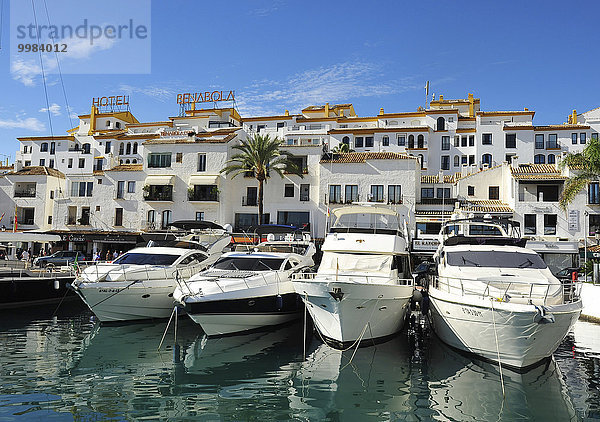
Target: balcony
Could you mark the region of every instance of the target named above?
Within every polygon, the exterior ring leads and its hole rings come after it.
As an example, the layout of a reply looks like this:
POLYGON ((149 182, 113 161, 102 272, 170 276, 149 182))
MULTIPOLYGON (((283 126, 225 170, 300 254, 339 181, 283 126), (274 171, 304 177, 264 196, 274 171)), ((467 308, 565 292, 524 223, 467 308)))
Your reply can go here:
POLYGON ((76 217, 68 217, 67 216, 65 225, 75 225, 77 224, 76 219, 76 217))
POLYGON ((25 188, 27 189, 23 189, 15 190, 14 195, 15 198, 31 198, 36 197, 36 189, 34 188, 25 188))
POLYGON ((328 202, 330 204, 342 204, 344 203, 342 198, 340 197, 336 198, 330 198, 328 202))
POLYGON ((150 193, 146 196, 144 196, 144 200, 147 201, 173 201, 172 196, 172 192, 153 192, 155 193, 150 193))
POLYGON ((355 196, 346 197, 345 201, 343 202, 346 204, 352 204, 354 202, 359 202, 359 196, 357 195, 355 196))
POLYGON ((394 205, 398 204, 403 204, 403 199, 401 198, 392 198, 394 199, 389 199, 387 203, 390 204, 394 205))
POLYGON ((23 218, 23 217, 17 219, 17 225, 34 225, 34 218, 23 218))
POLYGON ((203 193, 197 193, 191 192, 193 193, 188 193, 188 200, 191 201, 199 201, 214 202, 218 202, 219 198, 218 193, 211 193, 207 194, 203 193))
POLYGON ((258 202, 257 197, 253 196, 243 196, 242 199, 242 206, 258 206, 258 202))

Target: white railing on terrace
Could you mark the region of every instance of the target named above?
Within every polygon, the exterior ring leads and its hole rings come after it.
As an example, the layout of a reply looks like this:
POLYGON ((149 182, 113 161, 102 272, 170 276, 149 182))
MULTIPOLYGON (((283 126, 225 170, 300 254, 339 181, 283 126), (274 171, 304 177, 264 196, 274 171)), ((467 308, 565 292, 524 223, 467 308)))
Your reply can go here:
POLYGON ((543 305, 555 303, 547 303, 549 298, 555 298, 558 292, 562 292, 563 303, 570 303, 579 300, 579 296, 581 287, 578 283, 566 282, 560 284, 536 283, 513 281, 478 279, 470 279, 438 276, 433 279, 432 284, 434 288, 452 294, 462 296, 471 296, 483 298, 491 298, 498 299, 504 302, 510 302, 518 299, 520 304, 524 300, 530 304, 539 304, 543 305))
POLYGON ((327 281, 334 281, 329 278, 335 278, 335 281, 346 281, 363 283, 368 284, 389 284, 390 281, 397 285, 413 285, 413 279, 405 279, 399 278, 393 279, 388 276, 362 275, 347 274, 341 273, 337 274, 298 273, 292 274, 292 281, 313 281, 318 276, 327 277, 327 281))

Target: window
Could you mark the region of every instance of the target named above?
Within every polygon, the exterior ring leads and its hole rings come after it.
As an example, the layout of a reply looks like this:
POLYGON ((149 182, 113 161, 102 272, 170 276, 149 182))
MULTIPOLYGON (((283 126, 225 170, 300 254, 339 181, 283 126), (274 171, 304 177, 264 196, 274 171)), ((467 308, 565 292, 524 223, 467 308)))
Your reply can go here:
POLYGON ((292 184, 285 184, 284 189, 284 197, 294 197, 294 185, 292 184))
POLYGON ((285 124, 285 122, 277 122, 276 124, 276 128, 279 129, 280 129, 284 128, 285 124))
POLYGON ((348 203, 356 202, 359 200, 358 195, 358 185, 346 185, 345 188, 345 202, 348 203))
POLYGON ((492 134, 490 133, 486 133, 482 134, 482 145, 492 145, 492 134))
POLYGON ((149 210, 147 213, 147 221, 148 225, 153 225, 155 222, 155 216, 156 214, 154 210, 149 210))
POLYGON ((600 204, 600 183, 596 182, 595 182, 588 184, 588 204, 600 204))
POLYGON ((555 214, 544 214, 544 235, 556 235, 557 215, 555 214))
POLYGON ((48 224, 52 224, 52 216, 48 216, 48 221, 47 219, 48 224))
POLYGON ((80 168, 84 168, 85 166, 85 160, 84 158, 80 158, 79 160, 78 167, 80 168))
POLYGON ((440 199, 445 199, 450 198, 450 188, 437 188, 437 198, 440 199))
POLYGON ((506 134, 505 137, 505 147, 508 148, 516 148, 516 134, 506 134))
POLYGON ((559 186, 555 185, 537 185, 537 201, 542 202, 558 202, 559 196, 559 186))
POLYGON ((550 164, 555 164, 556 160, 555 155, 553 154, 549 154, 547 158, 547 163, 550 164))
POLYGON ((506 154, 505 157, 505 161, 509 164, 513 163, 512 162, 512 157, 514 157, 517 155, 515 154, 509 153, 511 154, 506 154))
POLYGON ((115 211, 115 221, 114 225, 117 226, 122 226, 123 224, 123 208, 116 208, 115 211))
POLYGON ((450 166, 450 156, 446 155, 442 155, 444 156, 441 156, 441 169, 444 170, 449 170, 450 166))
POLYGON ((445 121, 444 117, 439 117, 437 120, 437 129, 438 131, 442 131, 445 130, 445 121))
POLYGON ((470 185, 469 187, 468 185, 468 196, 474 196, 475 194, 475 187, 470 185))
POLYGON ((421 188, 421 198, 434 198, 434 188, 421 188))
POLYGON ((195 220, 198 221, 203 221, 204 219, 204 212, 196 212, 195 215, 195 220))
POLYGON ((402 202, 401 185, 388 185, 388 203, 395 204, 401 204, 402 202))
POLYGON ((55 154, 56 143, 55 142, 51 142, 50 145, 50 154, 53 155, 55 154))
POLYGON ((300 201, 309 201, 310 197, 309 191, 310 193, 310 184, 301 184, 300 187, 300 201))
POLYGON ((475 137, 474 135, 470 135, 469 138, 469 146, 475 146, 475 137))
POLYGON ((490 166, 492 165, 492 155, 490 154, 483 154, 482 157, 482 165, 488 164, 486 165, 490 166))
POLYGON ((589 214, 589 218, 588 222, 589 226, 589 235, 592 236, 598 234, 600 234, 600 214, 589 214))
POLYGON ((278 211, 277 216, 277 224, 288 225, 304 228, 308 228, 310 223, 310 213, 308 212, 281 211, 278 211))
POLYGON ((341 185, 330 185, 329 188, 329 203, 341 203, 341 185))
POLYGON ((171 166, 171 153, 152 153, 148 155, 148 167, 153 168, 162 168, 171 166))
POLYGON ((125 145, 122 141, 119 146, 119 155, 123 155, 124 153, 124 149, 125 145))
POLYGON ((368 148, 372 148, 374 145, 374 140, 373 136, 369 136, 365 137, 365 147, 368 148))
POLYGON ((420 148, 424 148, 424 135, 420 134, 421 135, 418 135, 417 147, 420 148))
POLYGON ((571 134, 572 144, 574 144, 574 145, 578 143, 578 137, 577 133, 573 133, 571 134))
POLYGON ((133 144, 133 154, 137 154, 138 150, 138 144, 139 143, 135 142, 133 144))
POLYGON ((198 160, 197 171, 200 172, 205 172, 206 170, 206 154, 200 153, 202 154, 198 154, 198 160))
POLYGON ((372 202, 384 202, 383 185, 371 185, 370 192, 370 196, 371 194, 369 201, 372 202))
POLYGON ((469 155, 469 165, 473 165, 475 162, 475 155, 469 155))
POLYGON ((461 158, 461 165, 467 165, 467 157, 468 159, 467 155, 462 155, 461 158))
POLYGON ((182 161, 182 155, 184 155, 180 152, 177 152, 176 155, 176 161, 177 163, 181 163, 182 161))
POLYGON ((382 141, 382 145, 385 146, 389 146, 389 137, 387 136, 383 136, 382 141))
POLYGON ((489 197, 488 195, 489 200, 499 200, 499 186, 489 186, 489 197))
POLYGON ((126 145, 126 155, 130 155, 131 153, 131 144, 129 141, 126 145))
POLYGON ((536 134, 535 137, 535 149, 543 149, 544 147, 544 135, 542 134, 536 134))
POLYGON ((97 179, 97 184, 102 184, 102 179, 97 179))
POLYGON ((448 136, 442 136, 442 140, 441 147, 442 150, 449 150, 450 148, 450 137, 448 136))
POLYGON ((425 165, 424 158, 423 154, 418 154, 418 158, 421 168, 421 169, 425 169, 425 165))
POLYGON ((348 136, 344 136, 342 140, 342 144, 344 144, 348 146, 349 148, 350 146, 350 140, 348 136))
POLYGON ((591 135, 591 139, 599 140, 598 139, 598 134, 597 132, 593 132, 591 135))
POLYGON ((550 134, 548 135, 547 148, 550 149, 554 149, 559 147, 557 141, 557 135, 555 134, 550 134))
POLYGON ((404 135, 399 135, 397 139, 397 142, 398 146, 406 146, 406 136, 404 135))
POLYGON ((535 235, 536 233, 536 214, 525 214, 524 217, 524 234, 527 235, 535 235))
POLYGON ((163 229, 168 228, 168 227, 172 221, 172 214, 171 210, 164 210, 162 213, 162 223, 161 221, 162 227, 163 229))
POLYGON ((135 193, 135 186, 136 182, 134 181, 129 181, 127 185, 127 192, 130 193, 135 193))
POLYGON ((358 148, 362 148, 363 146, 363 137, 356 137, 355 140, 355 147, 358 148))
MULTIPOLYGON (((218 195, 219 191, 218 190, 217 185, 192 185, 194 186, 188 189, 188 200, 193 201, 218 201, 219 199, 218 195)), ((255 202, 246 204, 247 205, 257 205, 256 193, 258 193, 254 190, 251 192, 256 192, 253 196, 249 194, 250 198, 248 199, 255 202)))
POLYGON ((48 143, 44 142, 42 144, 41 142, 40 148, 40 152, 48 152, 48 143))
POLYGON ((454 167, 460 167, 460 156, 456 155, 454 157, 454 167))
POLYGON ((55 161, 53 160, 55 159, 49 159, 49 163, 48 167, 50 168, 54 168, 55 161))
POLYGON ((536 154, 534 157, 534 164, 545 164, 545 156, 542 154, 536 154))
POLYGON ((50 199, 54 199, 54 192, 52 189, 50 192, 50 199))
POLYGON ((125 181, 118 181, 117 186, 117 190, 116 197, 117 199, 121 199, 124 197, 125 181))
POLYGON ((43 166, 41 167, 45 166, 45 159, 40 159, 39 162, 39 166, 43 166))
POLYGON ((73 160, 74 159, 70 158, 68 160, 68 168, 72 168, 73 166, 73 160))
POLYGON ((580 133, 580 144, 586 144, 586 133, 580 133))
POLYGON ((85 154, 90 154, 91 150, 91 145, 88 143, 86 143, 82 145, 82 152, 85 154))
POLYGON ((408 148, 410 149, 415 147, 414 139, 414 135, 409 135, 408 140, 408 148))
POLYGON ((26 167, 31 166, 31 162, 30 160, 26 160, 24 166, 26 167))
POLYGON ((460 136, 455 136, 454 139, 454 147, 459 147, 460 145, 460 136))
POLYGON ((468 140, 467 136, 462 136, 461 139, 461 147, 467 147, 468 143, 467 145, 468 140))

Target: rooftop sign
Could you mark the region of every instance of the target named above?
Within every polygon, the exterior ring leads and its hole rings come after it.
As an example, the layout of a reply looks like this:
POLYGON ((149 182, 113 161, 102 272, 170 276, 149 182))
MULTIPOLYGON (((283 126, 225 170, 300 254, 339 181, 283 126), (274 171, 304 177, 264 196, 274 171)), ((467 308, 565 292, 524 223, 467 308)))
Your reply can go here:
POLYGON ((177 104, 187 104, 208 102, 229 101, 235 101, 234 91, 205 91, 207 92, 177 94, 177 104))

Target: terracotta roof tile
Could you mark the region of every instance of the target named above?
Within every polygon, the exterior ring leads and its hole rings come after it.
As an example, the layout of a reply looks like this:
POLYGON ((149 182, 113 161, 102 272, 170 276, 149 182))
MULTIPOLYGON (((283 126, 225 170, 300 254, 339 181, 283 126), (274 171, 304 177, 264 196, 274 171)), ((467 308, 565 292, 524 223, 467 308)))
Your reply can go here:
POLYGON ((417 157, 410 156, 403 154, 391 152, 350 152, 352 153, 330 154, 324 155, 321 159, 320 163, 363 163, 367 160, 383 160, 406 159, 417 159, 417 157))
POLYGON ((499 200, 468 200, 460 204, 463 210, 470 211, 482 212, 511 213, 515 211, 507 205, 509 204, 504 203, 499 200))
POLYGON ((143 164, 122 164, 109 169, 105 170, 107 171, 142 171, 143 169, 143 164))
POLYGON ((520 164, 517 166, 511 166, 511 172, 513 177, 518 180, 564 180, 568 177, 563 176, 555 164, 520 164))
POLYGON ((31 167, 26 167, 16 172, 11 172, 5 175, 45 175, 64 179, 65 175, 61 172, 55 169, 41 166, 29 166, 31 167))
MULTIPOLYGON (((440 183, 439 180, 439 175, 435 174, 437 175, 422 175, 421 178, 421 183, 426 184, 433 184, 440 183)), ((456 173, 452 175, 444 175, 443 178, 443 183, 453 183, 459 179, 461 178, 461 173, 456 173)))

